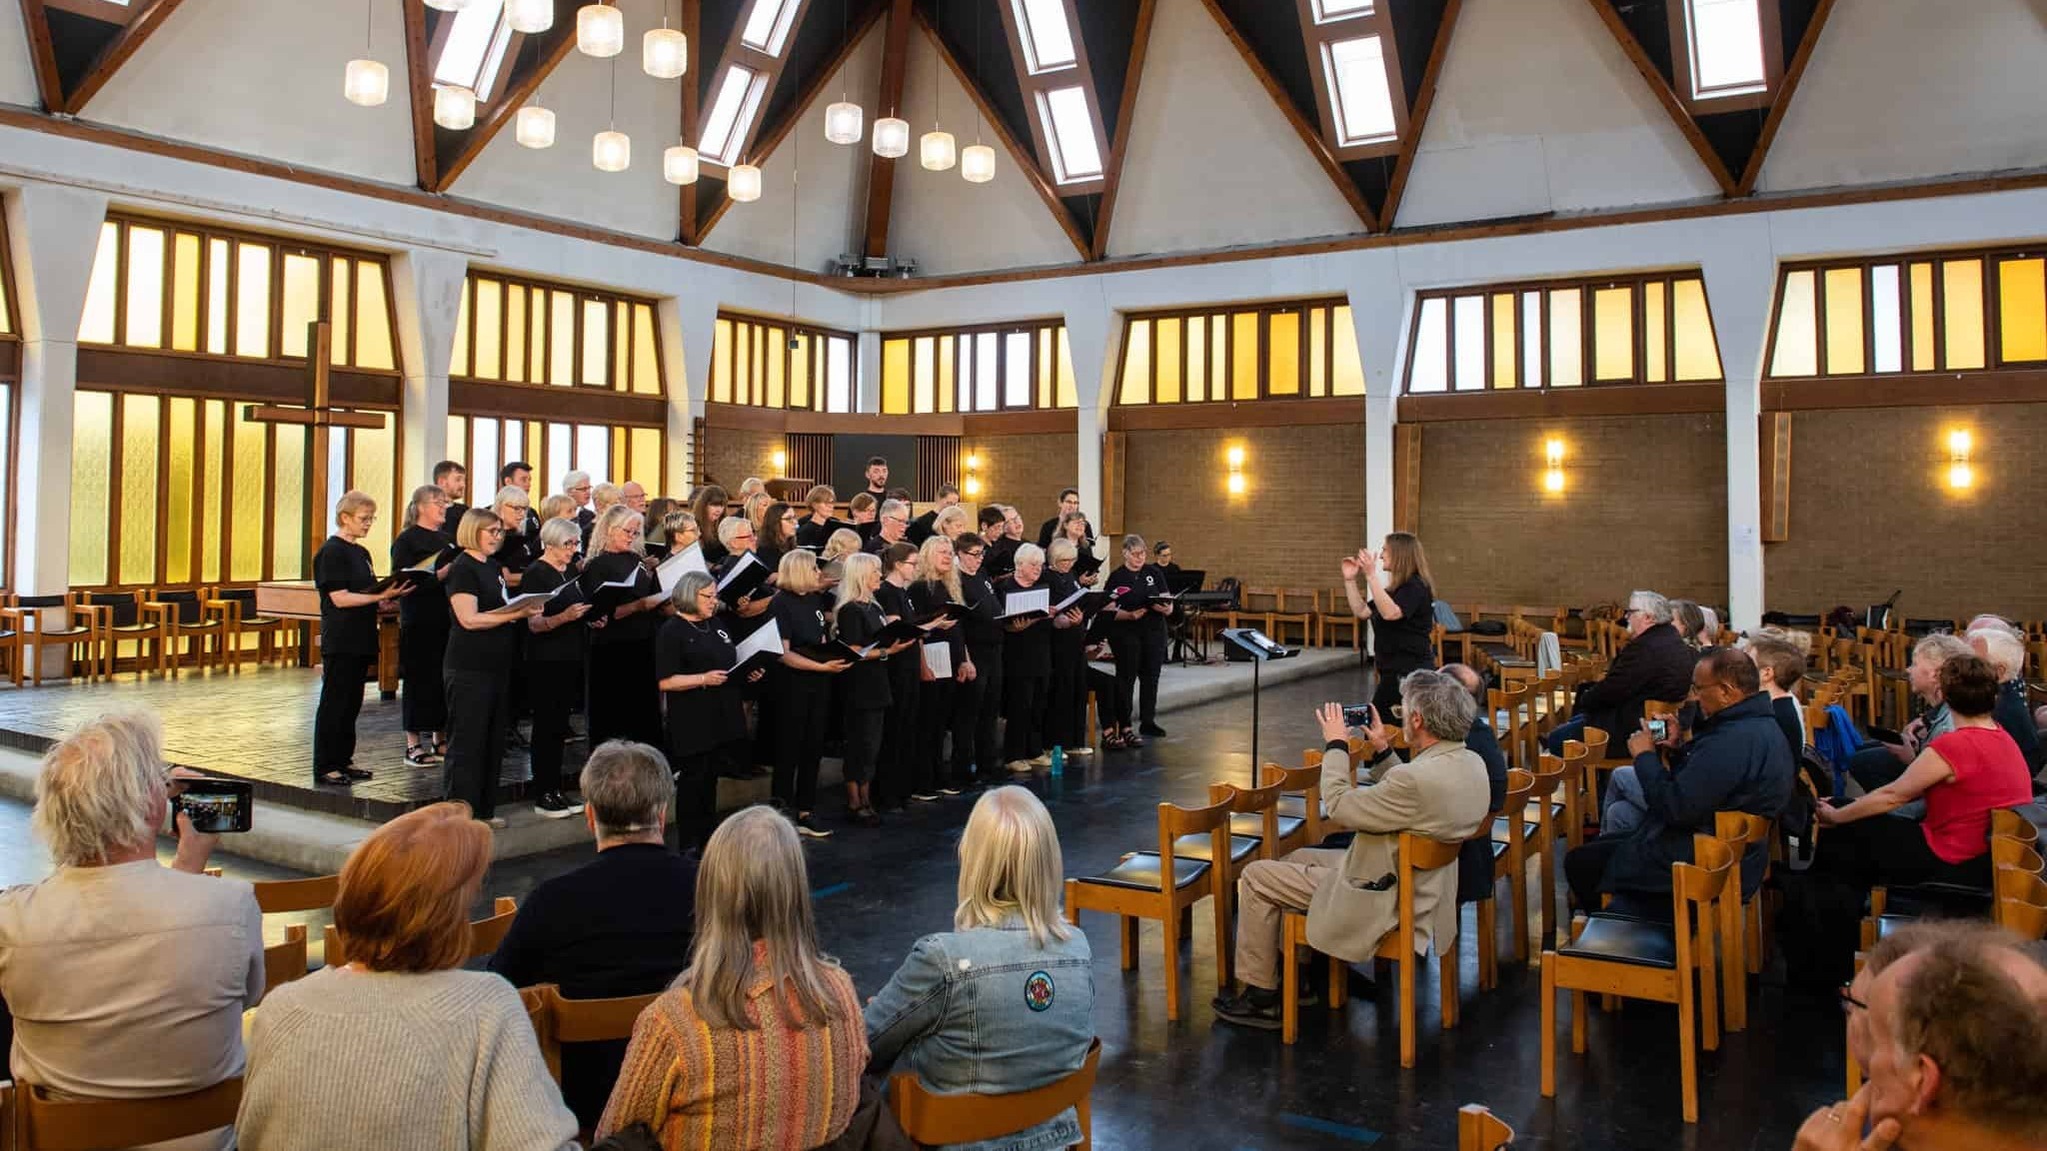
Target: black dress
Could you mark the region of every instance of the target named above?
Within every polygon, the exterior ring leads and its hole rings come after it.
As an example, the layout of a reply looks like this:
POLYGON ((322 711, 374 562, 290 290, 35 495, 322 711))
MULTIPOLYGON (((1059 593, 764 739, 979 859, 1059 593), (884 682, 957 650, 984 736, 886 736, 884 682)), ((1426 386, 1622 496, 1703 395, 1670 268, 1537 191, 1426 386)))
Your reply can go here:
MULTIPOLYGON (((843 688, 844 778, 849 783, 860 784, 874 781, 892 697, 888 659, 862 659, 840 677, 843 688)), ((866 645, 884 626, 884 612, 878 602, 851 601, 836 609, 836 627, 839 640, 857 649, 866 645)))
POLYGON ((1431 640, 1434 618, 1432 588, 1417 576, 1404 581, 1386 593, 1401 610, 1403 616, 1396 620, 1381 618, 1374 608, 1371 620, 1377 685, 1372 701, 1382 716, 1391 715, 1391 707, 1400 702, 1400 679, 1414 670, 1436 667, 1436 657, 1431 640))
POLYGON ((333 591, 367 593, 376 581, 368 550, 337 535, 328 537, 313 558, 314 584, 320 596, 321 620, 322 686, 314 724, 313 768, 316 779, 324 773, 350 768, 356 746, 356 725, 362 705, 365 678, 378 657, 377 604, 343 608, 332 602, 333 591))
MULTIPOLYGON (((658 747, 663 742, 653 640, 663 618, 658 611, 643 610, 622 618, 614 617, 591 631, 586 709, 589 746, 593 749, 610 739, 625 739, 658 747)), ((647 597, 659 590, 654 577, 646 571, 637 552, 625 551, 590 555, 578 580, 587 598, 604 584, 630 580, 636 596, 647 597)))
MULTIPOLYGON (((775 703, 775 758, 772 791, 775 801, 790 810, 805 814, 815 809, 817 776, 829 715, 834 674, 782 667, 778 673, 780 684, 775 703)), ((832 604, 828 593, 797 594, 785 591, 777 593, 770 606, 784 641, 794 649, 826 641, 832 604)))
MULTIPOLYGON (((560 624, 541 634, 521 625, 527 698, 534 714, 530 750, 534 793, 561 792, 563 745, 569 733, 569 717, 581 692, 588 641, 588 627, 581 619, 560 624)), ((578 569, 572 561, 564 572, 543 561, 528 566, 520 590, 524 594, 550 592, 577 579, 578 569)), ((556 617, 583 601, 580 588, 562 593, 547 604, 542 617, 556 617)))
MULTIPOLYGON (((1044 744, 1070 749, 1082 746, 1086 738, 1085 714, 1087 685, 1085 652, 1088 628, 1084 625, 1060 629, 1049 620, 1044 626, 1050 630, 1051 668, 1042 723, 1044 744)), ((1048 570, 1043 578, 1051 589, 1051 601, 1055 606, 1081 589, 1073 574, 1048 570)))
MULTIPOLYGON (((891 703, 881 751, 880 772, 881 791, 892 804, 899 805, 905 796, 934 796, 931 782, 919 779, 917 727, 921 721, 921 645, 912 645, 885 660, 891 688, 891 703)), ((915 619, 918 615, 908 586, 900 587, 884 578, 875 595, 885 614, 896 619, 915 619)))
MULTIPOLYGON (((924 794, 938 787, 948 776, 944 757, 945 737, 952 730, 956 741, 971 744, 972 726, 967 724, 962 735, 955 724, 958 677, 966 658, 965 625, 963 621, 941 631, 928 632, 924 644, 903 654, 923 662, 923 648, 940 647, 946 649, 951 670, 946 677, 919 681, 918 721, 912 749, 911 792, 924 794)), ((937 581, 922 581, 912 584, 908 592, 913 617, 921 620, 935 615, 954 599, 945 584, 937 581)))
POLYGON ((961 574, 961 588, 972 614, 961 624, 969 656, 976 669, 976 679, 958 685, 955 691, 953 774, 955 783, 965 784, 988 779, 1001 762, 1001 750, 997 740, 997 723, 1003 707, 1005 632, 999 618, 1001 600, 984 566, 979 574, 961 574))
MULTIPOLYGON (((728 680, 725 684, 664 692, 666 749, 677 778, 677 824, 682 848, 701 847, 707 840, 715 821, 719 760, 729 757, 747 736, 740 681, 728 680)), ((729 670, 736 661, 736 639, 720 617, 696 622, 678 615, 663 622, 655 638, 655 671, 657 682, 675 676, 729 670)))
MULTIPOLYGON (((1020 630, 1007 630, 1003 650, 1004 676, 1003 714, 1006 721, 1003 743, 1003 758, 1009 762, 1034 759, 1044 751, 1042 726, 1052 667, 1052 621, 1042 617, 1020 630)), ((995 585, 996 594, 1004 599, 1012 593, 1050 587, 1042 579, 1027 588, 1010 575, 995 585)))
MULTIPOLYGON (((509 673, 516 651, 516 621, 482 629, 463 628, 457 620, 451 628, 442 670, 449 708, 449 747, 443 770, 449 798, 468 802, 477 818, 489 818, 494 811, 510 714, 509 673)), ((494 559, 479 560, 466 552, 456 557, 446 585, 449 598, 465 594, 475 597, 476 610, 482 613, 503 606, 508 596, 502 573, 494 559)))
MULTIPOLYGON (((438 578, 423 582, 399 600, 402 730, 414 733, 442 732, 448 719, 441 667, 451 625, 444 581, 438 578)), ((405 529, 391 542, 390 555, 394 571, 414 566, 428 557, 440 555, 448 546, 440 532, 415 525, 405 529)))

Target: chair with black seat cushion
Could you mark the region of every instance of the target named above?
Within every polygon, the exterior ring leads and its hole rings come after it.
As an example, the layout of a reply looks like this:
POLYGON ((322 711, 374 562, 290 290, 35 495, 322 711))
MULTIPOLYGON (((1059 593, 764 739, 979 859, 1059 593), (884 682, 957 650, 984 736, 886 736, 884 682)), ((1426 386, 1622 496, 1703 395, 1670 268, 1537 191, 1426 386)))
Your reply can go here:
POLYGON ((164 588, 155 590, 144 603, 145 612, 157 615, 162 620, 166 645, 170 651, 168 663, 174 673, 181 670, 188 659, 193 666, 203 668, 208 662, 209 642, 212 664, 224 670, 227 665, 227 631, 225 618, 208 610, 204 591, 194 589, 164 588), (181 655, 178 641, 184 641, 185 649, 181 655))
POLYGON ((254 633, 258 638, 258 666, 270 663, 275 655, 287 654, 287 638, 282 619, 261 615, 256 608, 255 588, 221 588, 214 591, 209 607, 222 615, 227 629, 230 666, 238 671, 243 657, 241 636, 254 633))
MULTIPOLYGON (((1276 837, 1270 858, 1279 858, 1296 849, 1315 845, 1320 840, 1311 833, 1319 828, 1319 759, 1313 781, 1292 797, 1287 794, 1287 769, 1271 761, 1261 765, 1259 781, 1262 788, 1277 786, 1276 797, 1271 807, 1273 830, 1276 837), (1310 788, 1314 797, 1317 815, 1312 821, 1307 813, 1310 788)), ((1231 818, 1231 834, 1264 836, 1264 813, 1239 812, 1231 818)))
POLYGON ((1326 833, 1323 821, 1320 785, 1323 747, 1303 749, 1303 765, 1298 768, 1283 768, 1276 764, 1267 764, 1260 782, 1265 785, 1274 781, 1268 777, 1273 770, 1282 773, 1282 793, 1275 810, 1283 817, 1303 819, 1302 842, 1304 846, 1315 846, 1321 843, 1326 833))
MULTIPOLYGON (((1264 787, 1243 789, 1226 784, 1211 784, 1209 791, 1210 802, 1229 802, 1231 813, 1227 826, 1228 855, 1222 865, 1211 867, 1211 884, 1216 932, 1218 986, 1227 994, 1232 985, 1233 933, 1234 923, 1233 900, 1237 881, 1244 865, 1254 858, 1277 859, 1280 818, 1274 809, 1282 788, 1275 782, 1264 787)), ((1173 844, 1174 857, 1215 863, 1215 835, 1196 833, 1179 837, 1173 844)))
POLYGON ((142 674, 147 657, 160 675, 166 673, 169 648, 165 621, 159 613, 145 613, 140 591, 83 592, 82 597, 88 605, 100 612, 99 622, 108 649, 107 664, 110 678, 118 664, 120 644, 132 642, 135 646, 135 669, 138 677, 142 674), (145 658, 145 649, 152 653, 145 658))
POLYGON ((1168 1017, 1171 1021, 1180 1017, 1179 916, 1210 893, 1210 862, 1176 856, 1174 846, 1183 836, 1209 834, 1216 838, 1212 857, 1228 857, 1227 837, 1231 804, 1228 799, 1189 809, 1169 803, 1159 803, 1157 850, 1127 853, 1115 867, 1099 874, 1066 880, 1066 906, 1069 919, 1077 925, 1082 909, 1117 915, 1123 970, 1136 968, 1139 919, 1157 919, 1162 925, 1168 1017))
POLYGON ((45 646, 58 646, 66 653, 65 670, 67 677, 74 661, 73 650, 83 645, 87 680, 112 675, 111 654, 106 650, 104 614, 90 607, 90 594, 66 593, 47 595, 13 595, 4 611, 0 611, 0 621, 16 634, 11 643, 16 652, 14 676, 17 686, 22 681, 22 663, 26 663, 31 684, 41 685, 43 653, 45 646))
POLYGON ((1716 1050, 1719 1036, 1715 959, 1719 920, 1717 901, 1724 897, 1731 877, 1738 877, 1736 852, 1716 836, 1694 836, 1694 864, 1673 863, 1673 925, 1603 913, 1574 919, 1572 938, 1542 955, 1541 1094, 1547 1098, 1556 1095, 1556 1002, 1559 989, 1572 992, 1572 1052, 1582 1055, 1586 1048, 1587 992, 1675 1004, 1678 1009, 1681 1091, 1684 1122, 1697 1123, 1697 1037, 1702 1026, 1705 1049, 1716 1050))

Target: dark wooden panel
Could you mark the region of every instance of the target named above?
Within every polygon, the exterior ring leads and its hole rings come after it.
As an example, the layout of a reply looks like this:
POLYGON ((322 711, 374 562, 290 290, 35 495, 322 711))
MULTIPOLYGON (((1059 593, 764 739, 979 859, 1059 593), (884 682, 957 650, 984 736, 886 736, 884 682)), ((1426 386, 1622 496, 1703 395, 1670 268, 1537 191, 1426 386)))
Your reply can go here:
POLYGON ((1102 537, 1116 536, 1124 533, 1125 472, 1127 457, 1127 438, 1125 433, 1112 430, 1104 433, 1101 450, 1101 506, 1102 525, 1098 534, 1102 537))
POLYGON ((1393 530, 1420 533, 1419 518, 1423 429, 1421 425, 1402 423, 1393 427, 1393 530))
POLYGON ((971 436, 988 436, 1034 434, 1073 434, 1078 428, 1077 412, 1072 409, 1034 410, 995 413, 970 413, 960 417, 964 434, 971 436))
POLYGON ((20 344, 12 340, 0 340, 0 375, 11 379, 18 378, 20 370, 20 344))
POLYGON ((833 472, 833 438, 829 435, 802 433, 785 434, 786 470, 789 475, 812 477, 816 483, 827 483, 833 472))
POLYGON ((1940 406, 1960 404, 2047 402, 2047 370, 2026 369, 1993 371, 1925 373, 1878 376, 1860 376, 1763 382, 1762 408, 1766 411, 1791 411, 1845 408, 1940 406))
POLYGON ((1719 383, 1615 386, 1568 389, 1497 391, 1481 393, 1401 396, 1397 415, 1401 423, 1470 420, 1544 418, 1717 412, 1726 409, 1724 385, 1719 383))
POLYGON ((962 478, 961 457, 961 438, 957 436, 942 436, 920 435, 917 439, 917 471, 913 499, 919 501, 931 501, 936 499, 938 486, 944 483, 960 483, 962 478))
POLYGON ((1250 401, 1239 403, 1178 403, 1110 408, 1107 427, 1116 431, 1266 427, 1298 425, 1362 424, 1365 419, 1364 397, 1344 397, 1324 399, 1250 401))
MULTIPOLYGON (((304 365, 263 361, 245 361, 167 352, 81 347, 78 352, 78 387, 274 402, 291 405, 305 404, 309 382, 304 365)), ((397 376, 336 369, 331 370, 331 403, 343 407, 398 407, 403 383, 397 376)))
POLYGON ((1789 538, 1792 425, 1793 416, 1786 412, 1770 412, 1759 417, 1762 538, 1764 542, 1782 542, 1789 538))
POLYGON ((660 397, 637 396, 590 388, 520 385, 454 380, 449 384, 449 411, 454 414, 537 420, 666 427, 668 402, 660 397))

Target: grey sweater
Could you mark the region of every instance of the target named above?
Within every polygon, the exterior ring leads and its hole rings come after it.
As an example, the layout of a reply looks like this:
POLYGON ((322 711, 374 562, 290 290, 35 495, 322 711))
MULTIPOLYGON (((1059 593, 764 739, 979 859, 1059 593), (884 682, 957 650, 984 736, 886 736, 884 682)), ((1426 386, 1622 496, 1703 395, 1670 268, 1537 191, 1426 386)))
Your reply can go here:
POLYGON ((249 1039, 247 1076, 236 1127, 242 1151, 359 1151, 366 1148, 434 1148, 438 1151, 553 1151, 575 1147, 576 1122, 552 1083, 518 993, 497 974, 453 970, 424 974, 376 973, 329 968, 276 989, 256 1011, 249 1039))

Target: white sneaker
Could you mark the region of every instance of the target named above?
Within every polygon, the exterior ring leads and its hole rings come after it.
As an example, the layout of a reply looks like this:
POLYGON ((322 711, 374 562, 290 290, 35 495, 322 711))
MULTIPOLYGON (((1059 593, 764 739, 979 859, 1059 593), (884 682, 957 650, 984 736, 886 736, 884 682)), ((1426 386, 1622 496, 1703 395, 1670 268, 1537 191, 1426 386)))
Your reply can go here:
POLYGON ((1090 746, 1080 746, 1065 749, 1068 756, 1084 756, 1093 754, 1094 748, 1090 746))
POLYGON ((1018 759, 1010 761, 1007 765, 1008 769, 1014 774, 1023 775, 1029 775, 1034 773, 1037 765, 1031 760, 1018 759))
POLYGON ((1049 767, 1051 763, 1051 758, 1049 753, 1041 753, 1040 755, 1027 761, 1032 767, 1049 767))

